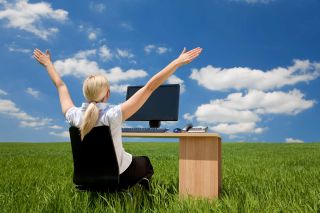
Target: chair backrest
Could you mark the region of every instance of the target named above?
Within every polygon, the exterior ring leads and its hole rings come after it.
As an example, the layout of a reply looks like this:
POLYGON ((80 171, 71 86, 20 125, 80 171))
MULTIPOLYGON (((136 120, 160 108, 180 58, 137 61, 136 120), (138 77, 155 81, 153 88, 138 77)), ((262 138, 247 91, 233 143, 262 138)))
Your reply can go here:
POLYGON ((98 191, 105 191, 116 190, 119 185, 119 169, 117 159, 111 134, 109 126, 101 126, 97 127, 94 127, 84 138, 81 142, 80 132, 77 127, 70 127, 69 130, 71 142, 74 166, 73 182, 76 184, 79 189, 93 190, 98 191))

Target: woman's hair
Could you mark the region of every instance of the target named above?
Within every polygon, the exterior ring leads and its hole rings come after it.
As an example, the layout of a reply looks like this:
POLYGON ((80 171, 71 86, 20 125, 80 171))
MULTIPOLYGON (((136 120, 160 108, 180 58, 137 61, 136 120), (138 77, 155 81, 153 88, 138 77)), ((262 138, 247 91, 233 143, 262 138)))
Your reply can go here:
POLYGON ((107 79, 104 75, 100 74, 96 74, 98 75, 92 75, 86 78, 83 84, 83 93, 86 99, 89 103, 89 104, 84 114, 83 120, 81 125, 80 128, 81 135, 81 139, 82 141, 85 136, 85 135, 89 133, 93 127, 95 127, 99 117, 99 110, 96 105, 96 103, 101 102, 104 98, 106 94, 109 89, 109 84, 107 79))

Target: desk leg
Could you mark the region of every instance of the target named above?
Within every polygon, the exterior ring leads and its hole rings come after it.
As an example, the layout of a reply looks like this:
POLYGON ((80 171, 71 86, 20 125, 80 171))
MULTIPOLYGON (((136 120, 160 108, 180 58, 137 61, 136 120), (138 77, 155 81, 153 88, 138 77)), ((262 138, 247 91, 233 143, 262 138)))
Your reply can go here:
POLYGON ((191 196, 209 198, 216 198, 221 190, 222 184, 221 161, 221 139, 218 137, 181 137, 180 140, 179 172, 179 193, 180 197, 191 196))

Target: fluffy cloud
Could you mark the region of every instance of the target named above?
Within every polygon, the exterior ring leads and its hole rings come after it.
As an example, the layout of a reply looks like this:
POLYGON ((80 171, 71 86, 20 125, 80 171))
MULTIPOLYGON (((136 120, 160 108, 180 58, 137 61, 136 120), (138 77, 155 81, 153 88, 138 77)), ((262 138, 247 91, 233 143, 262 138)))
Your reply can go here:
POLYGON ((158 47, 156 51, 157 51, 158 54, 163 54, 169 51, 170 51, 170 49, 165 47, 158 47))
POLYGON ((95 28, 87 24, 82 24, 78 26, 79 31, 82 32, 86 33, 87 34, 87 38, 91 41, 95 41, 101 33, 101 29, 99 28, 95 28))
POLYGON ((191 113, 185 113, 183 116, 183 118, 187 121, 192 123, 195 116, 190 114, 191 113))
POLYGON ((165 52, 171 51, 171 49, 166 47, 158 46, 157 46, 153 44, 148 44, 150 45, 146 45, 144 48, 144 50, 146 54, 151 54, 149 53, 155 52, 161 55, 162 54, 167 53, 165 52))
POLYGON ((304 143, 304 141, 299 139, 290 138, 286 138, 285 141, 285 143, 304 143))
POLYGON ((98 63, 87 58, 97 55, 97 51, 93 49, 92 50, 80 51, 74 55, 74 57, 69 58, 62 60, 58 60, 54 62, 55 67, 61 76, 73 76, 79 78, 85 78, 90 75, 96 74, 98 73, 106 75, 111 84, 111 89, 112 91, 121 93, 127 90, 126 89, 127 85, 121 85, 117 83, 126 81, 135 80, 134 79, 146 77, 148 75, 147 72, 141 69, 131 69, 124 71, 119 67, 115 67, 108 70, 99 67, 98 63))
POLYGON ((14 47, 10 46, 9 48, 8 46, 8 50, 11 52, 15 52, 29 54, 33 51, 31 49, 19 48, 14 47))
POLYGON ((213 124, 222 122, 225 123, 225 122, 232 123, 243 123, 256 122, 260 121, 260 120, 259 116, 255 113, 249 110, 238 110, 236 109, 223 107, 223 104, 219 103, 224 101, 220 99, 221 100, 212 101, 208 104, 203 104, 198 107, 194 115, 199 122, 209 123, 213 124))
POLYGON ((277 89, 287 85, 293 85, 300 82, 308 82, 317 78, 320 74, 320 63, 315 62, 311 62, 308 60, 294 60, 292 66, 286 67, 279 67, 266 71, 244 67, 224 68, 214 67, 210 65, 202 68, 198 70, 194 68, 190 77, 191 79, 196 80, 198 84, 210 90, 221 91, 232 89, 239 90, 243 89, 247 89, 268 90, 277 89))
POLYGON ((82 50, 76 53, 74 57, 74 58, 81 59, 85 59, 92 56, 96 55, 97 50, 95 49, 91 49, 89 50, 82 50))
POLYGON ((34 3, 29 3, 28 0, 18 0, 11 3, 6 2, 8 1, 2 1, 0 2, 3 6, 3 10, 0 11, 0 19, 4 19, 8 21, 6 25, 9 28, 14 28, 26 31, 32 33, 37 36, 45 40, 47 40, 50 35, 59 32, 58 28, 53 27, 49 28, 42 27, 45 25, 44 20, 52 20, 60 22, 66 21, 68 17, 68 12, 64 10, 60 9, 54 10, 49 3, 44 2, 34 3))
POLYGON ((107 76, 110 82, 116 82, 132 80, 138 78, 142 78, 146 76, 147 76, 147 74, 144 70, 140 69, 139 70, 131 69, 130 69, 124 72, 120 67, 114 67, 107 72, 107 76))
POLYGON ((116 84, 112 84, 110 85, 110 89, 112 92, 121 93, 126 93, 127 89, 127 87, 130 85, 126 84, 122 84, 124 85, 120 84, 121 85, 116 84))
POLYGON ((95 32, 90 32, 88 35, 88 39, 94 41, 92 40, 96 40, 97 36, 97 33, 95 32))
POLYGON ((212 127, 210 129, 216 132, 225 133, 223 134, 228 134, 232 135, 242 133, 254 133, 258 134, 263 132, 264 130, 264 128, 258 128, 256 127, 256 123, 252 122, 247 122, 249 123, 238 123, 234 124, 222 123, 212 127))
POLYGON ((54 129, 63 129, 63 127, 58 125, 51 125, 53 126, 49 126, 49 128, 54 129))
POLYGON ((52 121, 52 119, 48 118, 41 118, 32 116, 28 114, 16 106, 16 105, 13 101, 6 99, 0 99, 0 114, 4 114, 5 115, 19 120, 20 122, 20 126, 24 127, 28 127, 36 129, 47 127, 52 121))
POLYGON ((238 93, 234 93, 230 94, 224 99, 213 100, 206 104, 203 104, 198 107, 194 115, 187 114, 183 117, 187 120, 195 117, 198 122, 211 125, 211 130, 226 134, 250 133, 254 133, 258 134, 263 132, 266 128, 257 127, 257 123, 261 120, 261 115, 266 114, 280 114, 295 115, 314 106, 315 102, 314 100, 305 100, 303 93, 296 89, 295 89, 287 93, 279 91, 270 92, 266 92, 255 90, 249 90, 248 94, 238 93))
POLYGON ((39 98, 39 96, 40 92, 29 87, 29 88, 26 89, 26 93, 27 93, 33 97, 35 98, 39 98))
MULTIPOLYGON (((13 101, 6 99, 0 99, 0 114, 16 119, 19 121, 19 126, 22 127, 36 129, 41 129, 45 128, 54 129, 58 130, 64 128, 60 126, 52 124, 53 119, 49 118, 45 118, 35 117, 25 112, 18 107, 16 105, 13 101)), ((59 133, 51 132, 49 134, 60 137, 69 137, 69 135, 67 131, 59 133)))
POLYGON ((49 132, 49 134, 55 136, 63 138, 69 138, 70 136, 68 131, 64 131, 60 132, 49 132))
POLYGON ((102 60, 105 61, 109 60, 113 57, 109 48, 105 45, 104 45, 100 47, 99 51, 99 55, 102 60))
POLYGON ((186 87, 185 86, 184 81, 175 75, 171 75, 168 79, 168 81, 167 79, 168 84, 180 84, 180 94, 184 93, 186 91, 186 87))
POLYGON ((287 93, 282 91, 266 92, 255 90, 250 90, 247 94, 239 93, 233 93, 228 95, 226 99, 222 100, 220 99, 212 101, 210 105, 217 106, 227 109, 238 110, 236 111, 246 110, 250 110, 258 114, 283 114, 294 115, 299 113, 314 106, 315 102, 314 100, 304 100, 304 95, 300 90, 294 89, 287 93))
POLYGON ((54 62, 54 66, 55 66, 58 73, 62 76, 68 76, 68 75, 80 78, 85 78, 86 76, 98 73, 103 73, 104 71, 103 69, 99 68, 98 64, 94 61, 91 61, 87 59, 80 59, 75 57, 73 58, 69 58, 62 60, 58 60, 54 62))
POLYGON ((117 49, 117 56, 123 58, 133 58, 134 57, 134 53, 133 55, 129 50, 117 49))

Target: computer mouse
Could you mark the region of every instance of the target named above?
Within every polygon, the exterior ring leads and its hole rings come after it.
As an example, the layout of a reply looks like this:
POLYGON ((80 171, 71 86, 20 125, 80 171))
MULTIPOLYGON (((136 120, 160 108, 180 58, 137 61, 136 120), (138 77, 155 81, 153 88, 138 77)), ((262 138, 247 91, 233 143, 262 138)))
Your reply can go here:
POLYGON ((176 128, 172 131, 175 133, 180 133, 182 130, 180 128, 176 128))

